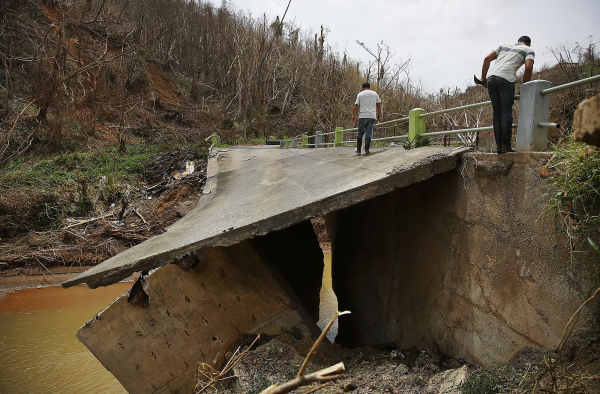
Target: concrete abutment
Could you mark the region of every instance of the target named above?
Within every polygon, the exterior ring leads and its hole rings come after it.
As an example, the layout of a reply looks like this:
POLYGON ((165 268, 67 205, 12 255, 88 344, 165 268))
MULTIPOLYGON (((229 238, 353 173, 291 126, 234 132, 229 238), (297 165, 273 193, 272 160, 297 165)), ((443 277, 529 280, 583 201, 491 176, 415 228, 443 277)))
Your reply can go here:
POLYGON ((516 153, 504 155, 469 154, 463 157, 464 166, 329 215, 325 218, 332 238, 332 276, 340 310, 351 310, 353 314, 341 317, 337 342, 352 347, 394 342, 404 349, 414 346, 420 349, 438 347, 443 353, 472 362, 492 361, 505 362, 518 351, 527 346, 552 348, 558 344, 567 321, 580 304, 579 296, 585 289, 585 281, 574 280, 567 263, 569 258, 566 238, 551 215, 546 215, 546 199, 538 172, 550 154, 516 153))

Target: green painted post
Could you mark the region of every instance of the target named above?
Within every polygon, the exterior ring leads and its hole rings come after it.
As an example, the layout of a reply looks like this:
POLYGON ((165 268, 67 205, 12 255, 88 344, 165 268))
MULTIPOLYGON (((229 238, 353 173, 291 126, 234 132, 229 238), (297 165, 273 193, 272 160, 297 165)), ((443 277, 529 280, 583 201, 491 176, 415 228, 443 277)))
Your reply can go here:
POLYGON ((341 132, 343 129, 343 127, 336 127, 334 137, 334 147, 340 146, 340 143, 343 142, 343 133, 341 132))
POLYGON ((218 147, 219 143, 219 141, 218 136, 216 132, 215 131, 212 135, 212 144, 216 147, 218 147))
POLYGON ((308 137, 307 135, 303 135, 302 147, 303 149, 307 146, 308 142, 308 137))
POLYGON ((419 115, 425 113, 425 110, 420 108, 414 108, 409 113, 409 140, 411 143, 415 141, 418 136, 426 131, 426 122, 424 117, 419 117, 419 115))

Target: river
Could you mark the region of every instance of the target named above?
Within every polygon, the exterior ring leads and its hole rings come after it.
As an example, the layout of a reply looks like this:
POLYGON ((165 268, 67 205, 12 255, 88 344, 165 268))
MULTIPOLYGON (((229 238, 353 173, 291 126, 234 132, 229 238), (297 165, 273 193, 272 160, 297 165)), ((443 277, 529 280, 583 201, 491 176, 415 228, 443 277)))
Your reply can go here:
MULTIPOLYGON (((118 283, 111 286, 91 290, 85 285, 64 289, 60 287, 47 287, 40 289, 31 289, 10 293, 0 301, 0 393, 18 394, 23 393, 56 393, 71 394, 87 392, 98 394, 113 394, 126 393, 123 387, 77 339, 75 334, 78 329, 130 287, 132 283, 118 283)), ((331 253, 325 252, 325 267, 321 292, 321 305, 318 326, 323 329, 337 309, 337 299, 332 289, 331 268, 331 253)), ((328 334, 328 338, 333 342, 338 330, 337 321, 328 334)))
POLYGON ((132 283, 119 283, 108 287, 91 290, 84 285, 66 289, 59 287, 48 287, 40 289, 30 289, 11 293, 0 301, 0 393, 18 394, 23 393, 84 393, 111 394, 126 393, 123 387, 77 339, 75 333, 80 327, 130 287, 132 283))

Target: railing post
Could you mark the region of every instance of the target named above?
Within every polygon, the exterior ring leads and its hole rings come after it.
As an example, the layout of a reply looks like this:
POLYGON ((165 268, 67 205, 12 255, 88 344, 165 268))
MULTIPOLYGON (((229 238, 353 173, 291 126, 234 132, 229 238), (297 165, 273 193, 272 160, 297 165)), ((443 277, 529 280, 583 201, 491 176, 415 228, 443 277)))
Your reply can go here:
POLYGON ((542 95, 541 91, 551 87, 553 83, 543 80, 529 81, 520 87, 520 99, 516 147, 516 151, 544 151, 547 147, 547 127, 539 127, 538 122, 548 122, 550 101, 550 94, 542 95))
POLYGON ((307 146, 308 142, 308 135, 303 135, 302 145, 302 149, 303 149, 307 146))
POLYGON ((321 136, 322 131, 316 131, 315 134, 315 148, 320 148, 322 143, 322 134, 321 136))
POLYGON ((297 148, 298 144, 297 138, 294 137, 292 140, 292 148, 295 149, 297 148))
POLYGON ((343 127, 336 127, 334 137, 334 147, 340 146, 340 143, 343 142, 343 133, 341 132, 343 129, 343 127))
POLYGON ((409 142, 415 142, 418 136, 426 131, 426 121, 424 117, 420 118, 419 115, 425 113, 425 110, 420 108, 414 108, 409 113, 409 142))
POLYGON ((220 138, 217 133, 218 132, 213 132, 212 137, 212 144, 216 147, 218 148, 220 144, 220 138))

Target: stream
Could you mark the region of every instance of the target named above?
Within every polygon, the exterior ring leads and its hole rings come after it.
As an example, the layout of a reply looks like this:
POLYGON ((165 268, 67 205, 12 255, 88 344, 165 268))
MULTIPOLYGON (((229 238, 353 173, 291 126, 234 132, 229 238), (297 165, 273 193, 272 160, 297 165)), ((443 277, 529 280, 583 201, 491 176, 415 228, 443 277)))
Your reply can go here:
MULTIPOLYGON (((99 394, 111 394, 126 393, 123 387, 77 339, 75 334, 77 330, 97 313, 104 309, 121 294, 131 287, 131 283, 118 283, 113 285, 92 290, 84 285, 77 286, 67 289, 60 287, 47 287, 39 289, 29 289, 11 293, 0 300, 0 393, 61 393, 66 394, 88 392, 99 394)), ((323 329, 337 309, 337 299, 332 289, 331 268, 331 253, 325 252, 325 267, 321 292, 321 305, 318 326, 323 329)), ((328 334, 328 338, 333 342, 338 330, 337 321, 328 334)))

